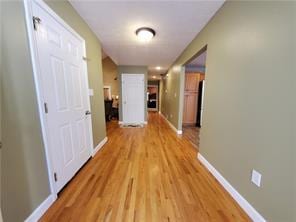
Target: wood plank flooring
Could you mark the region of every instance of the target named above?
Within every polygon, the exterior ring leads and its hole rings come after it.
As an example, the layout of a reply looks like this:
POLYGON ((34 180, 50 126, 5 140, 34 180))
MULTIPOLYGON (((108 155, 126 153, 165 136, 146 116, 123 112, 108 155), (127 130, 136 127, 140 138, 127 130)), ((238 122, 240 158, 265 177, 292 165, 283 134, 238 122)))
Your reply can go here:
POLYGON ((149 114, 148 125, 143 128, 120 128, 116 122, 108 123, 108 142, 80 171, 60 194, 58 199, 42 217, 41 221, 77 221, 90 222, 94 221, 145 222, 171 221, 186 222, 204 222, 211 221, 215 222, 224 221, 236 222, 241 221, 251 221, 248 217, 229 195, 197 160, 197 151, 188 140, 181 136, 177 136, 169 127, 163 118, 157 113, 149 114))
POLYGON ((183 133, 183 137, 184 137, 189 140, 196 149, 198 149, 199 145, 199 134, 200 128, 193 126, 183 126, 183 130, 182 128, 183 133))

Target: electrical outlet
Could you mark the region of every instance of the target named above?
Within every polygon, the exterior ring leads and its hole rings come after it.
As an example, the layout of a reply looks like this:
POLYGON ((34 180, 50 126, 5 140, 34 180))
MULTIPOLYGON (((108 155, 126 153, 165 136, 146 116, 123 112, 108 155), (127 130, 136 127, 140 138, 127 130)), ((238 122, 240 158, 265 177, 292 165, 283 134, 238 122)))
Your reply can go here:
POLYGON ((261 177, 262 177, 260 173, 253 169, 252 171, 251 180, 256 186, 260 187, 261 185, 261 177))
POLYGON ((173 114, 170 114, 170 118, 174 117, 173 116, 173 114))
POLYGON ((177 94, 175 92, 174 95, 175 99, 177 96, 177 94))

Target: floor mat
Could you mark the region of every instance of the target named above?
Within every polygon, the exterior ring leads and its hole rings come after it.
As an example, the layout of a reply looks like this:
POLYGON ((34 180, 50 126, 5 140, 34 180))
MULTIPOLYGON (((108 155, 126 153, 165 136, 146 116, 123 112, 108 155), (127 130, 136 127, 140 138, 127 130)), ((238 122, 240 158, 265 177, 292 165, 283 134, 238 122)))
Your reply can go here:
POLYGON ((142 124, 123 124, 122 123, 121 128, 142 128, 145 126, 142 124))

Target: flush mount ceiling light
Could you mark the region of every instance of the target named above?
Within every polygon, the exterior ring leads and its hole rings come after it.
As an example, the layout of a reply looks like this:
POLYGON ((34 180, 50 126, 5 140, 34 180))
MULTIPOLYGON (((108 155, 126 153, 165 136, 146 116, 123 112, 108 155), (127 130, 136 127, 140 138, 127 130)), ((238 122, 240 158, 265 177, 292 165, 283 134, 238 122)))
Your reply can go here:
POLYGON ((155 75, 151 78, 156 79, 156 76, 155 75))
POLYGON ((142 27, 136 30, 136 34, 139 40, 143 42, 147 42, 149 41, 155 36, 156 32, 151 28, 146 27, 142 27))
POLYGON ((161 70, 161 67, 159 66, 156 67, 157 70, 161 70))

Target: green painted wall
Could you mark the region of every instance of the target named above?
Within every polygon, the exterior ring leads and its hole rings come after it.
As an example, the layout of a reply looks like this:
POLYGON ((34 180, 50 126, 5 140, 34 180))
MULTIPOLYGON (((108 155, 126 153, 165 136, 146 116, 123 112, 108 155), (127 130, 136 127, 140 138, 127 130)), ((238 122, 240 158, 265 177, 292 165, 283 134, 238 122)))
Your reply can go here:
POLYGON ((89 60, 87 63, 89 83, 89 87, 94 90, 94 96, 90 97, 91 106, 92 114, 92 118, 93 138, 95 147, 100 142, 106 137, 106 132, 104 108, 103 87, 102 55, 101 54, 101 45, 99 40, 84 21, 79 15, 68 1, 62 0, 64 1, 46 1, 47 4, 69 25, 85 40, 86 44, 86 55, 89 60))
POLYGON ((104 85, 107 86, 111 86, 111 95, 113 96, 119 95, 119 91, 118 87, 119 83, 117 77, 118 76, 117 71, 117 66, 114 62, 110 57, 106 57, 106 58, 102 60, 103 70, 103 77, 104 85))
MULTIPOLYGON (((146 66, 141 66, 119 65, 118 68, 118 77, 119 95, 119 121, 122 121, 122 97, 121 78, 121 74, 125 73, 126 74, 144 74, 145 76, 145 83, 144 88, 145 86, 145 92, 143 96, 146 102, 146 98, 147 88, 148 67, 146 66)), ((145 101, 144 105, 145 103, 145 120, 147 120, 147 106, 145 101)))
POLYGON ((45 157, 44 147, 42 139, 41 130, 37 106, 37 101, 34 83, 26 30, 23 3, 20 1, 2 2, 3 10, 1 16, 1 26, 2 36, 1 40, 2 80, 2 125, 3 147, 2 152, 1 199, 1 205, 4 221, 11 222, 19 222, 24 221, 39 204, 48 197, 50 192, 48 182, 48 178, 45 157))
POLYGON ((184 76, 180 68, 185 63, 207 44, 207 58, 204 119, 200 137, 200 153, 269 221, 295 221, 295 182, 295 146, 295 59, 295 24, 296 2, 239 2, 227 1, 214 17, 189 45, 176 61, 170 70, 168 78, 163 81, 163 94, 162 111, 165 115, 170 114, 175 115, 169 120, 180 129, 180 118, 178 114, 183 108, 178 98, 182 91, 184 76), (262 173, 262 186, 258 188, 250 182, 250 175, 253 168, 262 173), (174 99, 173 95, 176 91, 178 95, 174 99))
MULTIPOLYGON (((293 204, 294 214, 293 221, 295 222, 296 220, 296 180, 296 174, 295 176, 296 168, 296 136, 293 136, 294 140, 293 146, 294 148, 294 152, 292 153, 294 166, 294 171, 293 169, 294 175, 294 184, 293 182, 294 192, 293 204)), ((294 17, 293 21, 294 21, 293 33, 292 37, 295 41, 296 37, 296 4, 294 4, 294 17)), ((294 105, 293 114, 294 112, 293 125, 293 135, 295 135, 296 129, 296 101, 294 98, 294 105)), ((294 41, 293 47, 294 45, 293 54, 294 52, 293 56, 295 62, 296 54, 296 45, 294 41)), ((294 76, 294 80, 293 82, 294 90, 296 87, 296 75, 292 75, 294 76)), ((294 62, 294 69, 293 73, 296 73, 296 66, 294 62)))
POLYGON ((179 74, 184 72, 184 68, 175 65, 174 67, 170 68, 167 75, 163 81, 162 80, 161 102, 161 112, 177 129, 182 130, 182 127, 178 127, 179 123, 179 107, 183 107, 179 103, 183 101, 179 99, 181 95, 180 91, 184 90, 184 84, 180 84, 180 81, 182 81, 179 74))
POLYGON ((159 86, 159 80, 148 80, 148 85, 155 85, 159 86))

